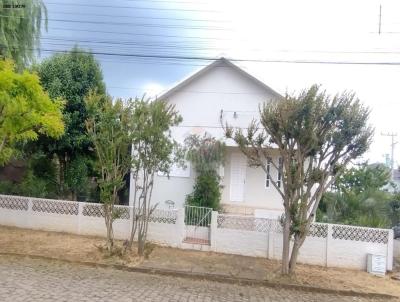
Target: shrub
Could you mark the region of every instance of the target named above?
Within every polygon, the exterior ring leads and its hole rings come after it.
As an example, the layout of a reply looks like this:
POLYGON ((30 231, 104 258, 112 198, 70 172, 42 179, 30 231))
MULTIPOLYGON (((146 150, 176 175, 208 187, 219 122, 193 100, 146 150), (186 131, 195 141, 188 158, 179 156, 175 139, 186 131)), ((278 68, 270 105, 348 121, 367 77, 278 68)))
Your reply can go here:
POLYGON ((187 196, 186 200, 187 204, 195 206, 208 207, 212 208, 215 210, 219 210, 219 203, 221 196, 220 187, 221 189, 220 183, 219 185, 220 177, 214 171, 210 171, 197 176, 193 192, 187 196))

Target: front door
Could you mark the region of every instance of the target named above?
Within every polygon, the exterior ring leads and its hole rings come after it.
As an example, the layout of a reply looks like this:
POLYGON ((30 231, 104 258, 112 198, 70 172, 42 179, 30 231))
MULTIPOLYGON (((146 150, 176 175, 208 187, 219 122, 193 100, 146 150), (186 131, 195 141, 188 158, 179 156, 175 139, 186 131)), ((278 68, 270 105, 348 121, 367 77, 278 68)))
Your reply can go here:
POLYGON ((231 166, 230 185, 230 200, 236 202, 243 202, 244 200, 245 183, 246 175, 246 168, 247 164, 245 156, 239 153, 232 153, 231 158, 231 163, 230 161, 231 166))

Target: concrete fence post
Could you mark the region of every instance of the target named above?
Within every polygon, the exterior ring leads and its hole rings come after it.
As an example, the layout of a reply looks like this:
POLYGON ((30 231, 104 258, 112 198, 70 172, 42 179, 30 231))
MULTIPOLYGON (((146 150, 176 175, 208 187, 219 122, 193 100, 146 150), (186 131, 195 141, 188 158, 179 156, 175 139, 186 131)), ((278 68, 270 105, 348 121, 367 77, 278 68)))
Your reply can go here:
POLYGON ((218 212, 216 211, 212 211, 211 215, 210 234, 210 243, 211 249, 212 251, 216 251, 217 247, 217 242, 216 237, 218 229, 218 221, 217 223, 218 216, 218 212))
POLYGON ((80 234, 81 234, 81 229, 82 219, 84 219, 83 213, 83 209, 85 204, 84 202, 79 202, 78 205, 78 224, 77 233, 80 234))
POLYGON ((22 224, 24 224, 26 228, 34 228, 32 220, 33 210, 32 211, 33 203, 32 198, 28 198, 28 208, 26 214, 27 215, 26 218, 25 222, 22 224))
MULTIPOLYGON (((129 214, 130 220, 129 218, 128 229, 129 227, 127 234, 129 239, 131 235, 131 231, 134 223, 134 217, 135 219, 134 214, 135 214, 134 211, 134 207, 130 205, 129 206, 129 212, 130 216, 129 214)), ((134 239, 135 241, 135 238, 134 239)))
POLYGON ((275 231, 274 233, 271 229, 268 233, 268 245, 267 258, 270 259, 275 259, 274 250, 274 241, 275 231))
POLYGON ((388 234, 387 251, 387 269, 388 271, 392 271, 393 267, 393 260, 394 242, 394 234, 393 230, 388 230, 388 234))
POLYGON ((325 258, 325 266, 328 267, 329 267, 330 253, 331 248, 332 250, 332 244, 333 236, 332 238, 333 232, 332 224, 328 224, 328 227, 326 241, 325 258))
POLYGON ((177 246, 180 248, 185 237, 185 208, 181 208, 177 210, 176 230, 177 238, 177 246))

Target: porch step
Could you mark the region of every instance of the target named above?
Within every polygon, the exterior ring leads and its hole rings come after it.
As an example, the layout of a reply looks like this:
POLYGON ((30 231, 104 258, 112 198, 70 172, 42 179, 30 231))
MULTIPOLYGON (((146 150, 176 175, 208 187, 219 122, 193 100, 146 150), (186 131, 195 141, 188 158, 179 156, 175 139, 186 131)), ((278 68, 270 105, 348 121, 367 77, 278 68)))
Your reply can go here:
POLYGON ((195 244, 206 245, 210 245, 210 241, 206 239, 202 239, 191 237, 185 237, 183 241, 184 243, 195 244))

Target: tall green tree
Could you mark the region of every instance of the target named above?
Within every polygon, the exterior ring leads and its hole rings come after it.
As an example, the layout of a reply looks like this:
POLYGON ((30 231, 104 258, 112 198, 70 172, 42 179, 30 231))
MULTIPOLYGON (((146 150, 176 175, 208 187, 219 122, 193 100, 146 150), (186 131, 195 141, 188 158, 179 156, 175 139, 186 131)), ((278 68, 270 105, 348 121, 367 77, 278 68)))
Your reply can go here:
POLYGON ((356 225, 371 227, 391 227, 391 217, 396 217, 390 214, 395 212, 393 206, 395 206, 395 198, 393 194, 387 191, 390 183, 391 175, 390 170, 384 164, 377 164, 369 165, 363 162, 362 164, 346 169, 341 176, 337 178, 333 186, 333 189, 323 195, 317 215, 317 220, 322 222, 337 223, 356 225))
POLYGON ((26 71, 22 73, 17 73, 12 62, 7 60, 0 60, 0 165, 4 165, 18 150, 15 144, 36 140, 40 134, 55 138, 60 137, 64 131, 64 127, 61 111, 64 104, 60 101, 51 99, 47 93, 42 88, 37 75, 26 71))
POLYGON ((86 104, 84 100, 91 90, 101 94, 105 94, 105 87, 100 67, 93 55, 75 47, 68 53, 55 55, 45 60, 36 67, 42 84, 44 88, 52 98, 59 97, 63 98, 66 102, 63 114, 65 125, 65 133, 60 139, 54 139, 42 138, 39 145, 48 156, 56 155, 58 159, 60 169, 59 174, 59 180, 60 195, 65 197, 72 198, 81 190, 80 185, 83 182, 72 179, 65 179, 69 176, 73 176, 72 170, 76 171, 78 169, 82 172, 87 171, 82 168, 82 161, 93 156, 92 142, 86 131, 85 122, 88 117, 86 104))
POLYGON ((245 131, 224 126, 227 138, 233 138, 248 159, 250 165, 260 167, 269 175, 268 162, 283 175, 281 185, 270 174, 270 181, 282 198, 284 207, 284 214, 282 218, 283 234, 282 265, 282 274, 289 274, 294 272, 299 250, 305 240, 315 216, 321 198, 350 161, 362 155, 368 148, 373 132, 367 124, 369 112, 353 94, 345 92, 331 97, 314 85, 309 89, 303 91, 297 96, 286 95, 282 99, 266 102, 260 109, 260 122, 253 121, 245 131), (268 159, 275 157, 273 151, 277 151, 282 159, 282 166, 268 159), (292 249, 289 243, 293 242, 292 249))
POLYGON ((111 254, 114 245, 113 224, 119 213, 115 205, 119 203, 118 192, 125 185, 124 176, 130 171, 132 159, 130 154, 131 138, 132 113, 129 106, 124 106, 123 100, 117 100, 113 101, 110 97, 96 94, 90 94, 86 99, 89 111, 88 118, 86 122, 87 131, 93 142, 97 158, 97 167, 100 177, 98 181, 100 189, 100 200, 103 204, 105 222, 107 231, 107 249, 111 254))
POLYGON ((32 62, 34 58, 35 50, 39 45, 43 20, 46 29, 47 27, 47 10, 42 0, 27 0, 23 1, 17 0, 0 0, 0 57, 10 58, 14 60, 18 69, 21 70, 25 66, 32 62))
POLYGON ((383 164, 369 164, 366 162, 356 166, 355 166, 345 170, 345 172, 337 178, 334 184, 335 190, 343 192, 350 191, 350 190, 359 193, 364 192, 370 190, 377 190, 381 189, 389 184, 391 180, 391 173, 390 169, 383 164))

